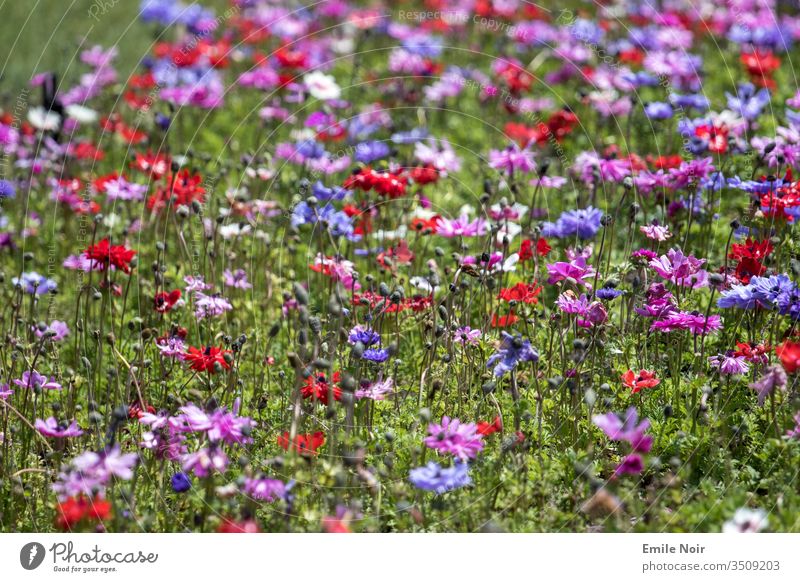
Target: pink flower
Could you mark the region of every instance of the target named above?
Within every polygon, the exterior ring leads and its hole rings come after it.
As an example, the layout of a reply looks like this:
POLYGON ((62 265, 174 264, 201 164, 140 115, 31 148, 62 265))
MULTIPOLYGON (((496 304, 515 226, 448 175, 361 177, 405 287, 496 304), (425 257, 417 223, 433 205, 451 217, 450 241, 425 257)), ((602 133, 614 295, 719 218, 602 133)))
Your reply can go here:
POLYGON ((717 315, 712 315, 707 318, 701 314, 688 312, 673 312, 668 314, 665 318, 654 322, 651 326, 652 331, 672 332, 678 330, 689 330, 695 335, 704 335, 708 333, 716 331, 722 328, 721 318, 717 315))
POLYGON ((557 262, 553 264, 548 264, 547 268, 549 272, 548 284, 554 284, 564 280, 570 279, 574 281, 576 285, 582 285, 588 289, 592 289, 592 284, 583 279, 595 276, 595 272, 591 265, 586 265, 586 259, 582 257, 578 257, 570 262, 557 262))
POLYGON ((694 288, 694 289, 704 287, 708 285, 708 275, 706 271, 701 268, 705 261, 704 259, 698 259, 692 256, 686 256, 680 249, 674 248, 669 250, 666 254, 657 259, 652 259, 649 264, 659 275, 677 285, 694 288))
POLYGON ((653 223, 645 226, 640 226, 640 231, 648 238, 659 242, 663 242, 672 237, 672 235, 669 231, 668 227, 653 223))
POLYGON ((36 419, 34 426, 44 436, 52 438, 64 438, 81 436, 83 432, 74 420, 68 425, 64 423, 59 423, 54 417, 50 417, 46 420, 36 419))
POLYGON ((441 219, 438 224, 437 230, 437 234, 446 238, 483 236, 489 231, 486 222, 483 218, 479 217, 470 222, 466 214, 462 214, 458 219, 441 219))
POLYGON ((441 424, 430 423, 428 427, 429 436, 423 440, 426 446, 454 456, 463 461, 473 458, 483 449, 484 443, 475 423, 462 423, 457 419, 451 419, 445 415, 441 424))

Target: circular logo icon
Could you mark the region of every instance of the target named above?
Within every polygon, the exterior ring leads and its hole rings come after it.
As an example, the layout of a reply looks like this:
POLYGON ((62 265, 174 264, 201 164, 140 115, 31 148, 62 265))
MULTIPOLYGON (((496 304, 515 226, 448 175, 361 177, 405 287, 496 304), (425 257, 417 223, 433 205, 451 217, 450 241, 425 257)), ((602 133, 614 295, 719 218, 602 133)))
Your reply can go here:
POLYGON ((23 546, 20 552, 20 562, 23 568, 27 570, 34 570, 42 564, 46 554, 44 546, 37 542, 30 542, 23 546))

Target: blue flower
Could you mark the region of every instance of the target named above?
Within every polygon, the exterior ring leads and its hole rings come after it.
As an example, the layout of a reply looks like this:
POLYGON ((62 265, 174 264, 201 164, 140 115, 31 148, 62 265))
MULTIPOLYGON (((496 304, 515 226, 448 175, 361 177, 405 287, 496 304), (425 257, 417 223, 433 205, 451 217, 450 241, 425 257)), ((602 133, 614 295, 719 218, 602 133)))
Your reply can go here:
POLYGON ((356 145, 354 157, 355 157, 356 161, 366 164, 368 164, 376 160, 386 157, 391 153, 391 149, 386 143, 378 141, 372 141, 368 142, 363 142, 356 145))
POLYGON ((596 291, 596 297, 599 299, 612 300, 621 295, 625 293, 623 290, 619 290, 611 287, 604 287, 596 291))
POLYGON ((471 482, 468 472, 468 465, 465 463, 457 463, 448 468, 443 468, 437 463, 431 461, 427 465, 410 470, 409 480, 415 487, 440 494, 460 488, 469 485, 471 482))
POLYGON ((0 199, 14 198, 16 193, 15 187, 11 182, 0 178, 0 199))
POLYGON ((364 351, 362 358, 366 360, 378 363, 384 362, 388 359, 390 355, 388 349, 369 349, 364 351))
POLYGON ((770 93, 768 89, 764 88, 756 92, 754 86, 750 83, 743 83, 739 85, 736 97, 726 92, 728 108, 735 112, 740 114, 744 119, 750 120, 754 120, 760 116, 763 110, 770 103, 770 93))
POLYGON ((30 272, 21 274, 21 277, 13 277, 12 282, 15 286, 20 285, 25 293, 32 294, 42 295, 55 290, 57 286, 56 282, 41 275, 35 272, 30 272))
POLYGON ((544 223, 542 229, 542 234, 546 237, 565 238, 577 235, 580 239, 589 239, 594 237, 600 229, 603 211, 590 206, 585 209, 581 209, 566 211, 562 214, 555 223, 549 222, 544 223))
POLYGON ((514 336, 506 332, 502 333, 503 340, 499 348, 487 361, 487 367, 494 367, 494 375, 498 378, 513 370, 519 362, 537 362, 539 359, 538 351, 532 347, 529 340, 523 340, 520 335, 514 336))
POLYGON ((673 115, 673 109, 668 103, 662 102, 653 102, 646 105, 644 108, 645 113, 648 118, 658 120, 663 120, 671 118, 673 115))
POLYGON ((190 489, 192 485, 190 477, 186 474, 182 472, 178 472, 172 476, 171 480, 171 484, 173 491, 177 493, 181 493, 185 492, 190 489))
POLYGON ((323 201, 335 200, 339 201, 342 200, 350 194, 350 190, 336 186, 328 188, 322 182, 318 181, 312 186, 312 193, 318 200, 323 201))

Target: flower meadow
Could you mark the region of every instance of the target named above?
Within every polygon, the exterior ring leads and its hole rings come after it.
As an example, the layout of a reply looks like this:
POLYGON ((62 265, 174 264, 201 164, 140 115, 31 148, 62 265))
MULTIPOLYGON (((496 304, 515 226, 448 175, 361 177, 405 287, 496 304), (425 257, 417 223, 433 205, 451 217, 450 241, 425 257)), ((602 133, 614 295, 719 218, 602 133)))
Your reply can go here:
POLYGON ((59 70, 36 70, 17 100, 5 101, 0 116, 0 525, 2 531, 143 532, 779 532, 800 530, 800 232, 800 94, 792 64, 800 38, 800 10, 779 0, 548 2, 465 0, 390 2, 239 0, 202 5, 184 0, 143 0, 135 23, 152 40, 131 56, 112 46, 83 45, 59 70), (135 73, 122 76, 117 64, 133 60, 135 73))

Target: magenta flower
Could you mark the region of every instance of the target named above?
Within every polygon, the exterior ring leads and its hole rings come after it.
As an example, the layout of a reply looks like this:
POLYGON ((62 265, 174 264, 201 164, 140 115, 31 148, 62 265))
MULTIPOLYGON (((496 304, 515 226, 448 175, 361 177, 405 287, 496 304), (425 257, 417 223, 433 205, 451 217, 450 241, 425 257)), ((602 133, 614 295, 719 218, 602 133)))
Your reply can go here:
POLYGON ((666 254, 657 259, 652 259, 649 264, 659 275, 677 285, 694 288, 700 288, 708 285, 708 275, 706 271, 701 268, 705 261, 704 259, 698 259, 692 256, 686 256, 680 249, 674 248, 669 250, 666 254))
POLYGON ((584 279, 595 276, 595 271, 591 265, 587 265, 585 257, 580 256, 569 262, 558 262, 546 265, 550 276, 547 280, 548 284, 554 284, 565 280, 569 280, 577 285, 581 285, 591 290, 593 285, 584 279))
POLYGON ((437 229, 437 234, 446 238, 484 236, 488 231, 488 227, 485 220, 479 217, 470 222, 466 214, 462 214, 458 219, 441 219, 438 224, 437 229))
POLYGON ((689 312, 671 312, 663 319, 653 322, 650 329, 653 331, 669 332, 681 330, 689 330, 695 335, 705 335, 716 331, 722 328, 721 319, 719 315, 712 315, 707 318, 701 314, 689 312))
POLYGON ((744 356, 737 356, 730 354, 725 355, 721 354, 720 355, 712 356, 708 358, 710 366, 718 370, 721 375, 727 375, 731 376, 747 374, 750 368, 749 364, 744 356))
POLYGON ((473 423, 463 423, 457 419, 451 419, 445 415, 440 425, 432 423, 428 425, 429 436, 423 440, 425 445, 441 452, 450 454, 462 461, 474 458, 485 446, 481 435, 477 433, 477 425, 473 423))
POLYGON ((62 386, 60 383, 56 382, 54 377, 49 378, 35 371, 25 371, 21 376, 21 378, 12 380, 16 385, 25 388, 48 390, 62 390, 62 386))
POLYGON ((55 438, 64 438, 81 436, 83 432, 74 420, 70 424, 60 423, 53 417, 50 417, 46 420, 36 419, 34 425, 37 431, 46 437, 55 438))

